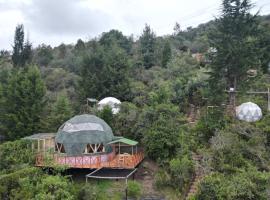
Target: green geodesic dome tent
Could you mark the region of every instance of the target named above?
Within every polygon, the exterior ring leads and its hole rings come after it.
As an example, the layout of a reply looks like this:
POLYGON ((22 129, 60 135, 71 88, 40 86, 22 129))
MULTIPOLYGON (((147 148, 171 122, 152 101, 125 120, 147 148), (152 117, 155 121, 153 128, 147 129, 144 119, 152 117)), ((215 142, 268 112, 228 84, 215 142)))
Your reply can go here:
POLYGON ((55 142, 59 144, 63 144, 65 151, 68 155, 81 155, 83 152, 87 144, 101 144, 105 145, 110 142, 114 140, 114 136, 112 131, 109 125, 103 120, 93 115, 84 114, 82 115, 78 115, 70 119, 63 124, 59 129, 56 135, 55 142))

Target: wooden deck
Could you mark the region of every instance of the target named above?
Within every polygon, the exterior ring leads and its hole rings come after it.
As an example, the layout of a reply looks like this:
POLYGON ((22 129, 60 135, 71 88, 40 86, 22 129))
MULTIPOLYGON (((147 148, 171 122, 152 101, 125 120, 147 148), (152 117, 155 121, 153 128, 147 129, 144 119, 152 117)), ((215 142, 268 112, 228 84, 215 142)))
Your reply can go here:
POLYGON ((50 154, 45 156, 44 154, 37 154, 36 159, 36 166, 48 166, 52 165, 48 163, 66 166, 69 168, 84 168, 93 169, 105 167, 106 168, 119 168, 132 169, 136 167, 144 158, 144 154, 143 152, 139 152, 132 155, 130 154, 117 154, 116 156, 114 152, 113 152, 107 155, 97 155, 89 156, 91 155, 75 156, 72 157, 68 156, 59 154, 50 154), (50 161, 45 161, 45 160, 49 160, 50 161))

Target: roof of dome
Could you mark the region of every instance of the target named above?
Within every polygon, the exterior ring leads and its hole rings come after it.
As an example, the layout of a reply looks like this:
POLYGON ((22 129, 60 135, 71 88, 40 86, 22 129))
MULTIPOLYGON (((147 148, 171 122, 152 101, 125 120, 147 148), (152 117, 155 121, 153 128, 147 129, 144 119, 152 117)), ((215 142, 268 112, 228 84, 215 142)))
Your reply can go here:
POLYGON ((254 122, 260 120, 262 116, 262 112, 260 107, 256 104, 251 102, 247 102, 240 105, 241 106, 236 107, 236 117, 240 120, 242 120, 248 122, 254 122))
POLYGON ((108 97, 104 98, 97 103, 100 104, 109 104, 110 102, 114 104, 121 104, 121 101, 114 97, 108 97))
POLYGON ((98 109, 101 110, 107 105, 108 106, 112 109, 112 113, 115 114, 117 114, 120 110, 119 106, 121 103, 121 101, 116 98, 112 97, 107 97, 98 102, 98 109))
POLYGON ((109 125, 103 120, 93 115, 85 114, 75 116, 67 121, 60 127, 58 131, 55 139, 56 143, 60 143, 64 145, 65 150, 67 154, 71 154, 73 155, 77 154, 81 154, 85 145, 90 144, 105 144, 113 140, 114 136, 112 131, 109 125))

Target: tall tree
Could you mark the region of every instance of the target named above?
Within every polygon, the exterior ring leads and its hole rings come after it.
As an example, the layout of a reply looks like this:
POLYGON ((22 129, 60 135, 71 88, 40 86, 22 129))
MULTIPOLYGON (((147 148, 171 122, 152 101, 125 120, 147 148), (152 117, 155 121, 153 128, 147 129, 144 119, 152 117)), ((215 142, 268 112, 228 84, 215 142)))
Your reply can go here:
POLYGON ((38 46, 36 50, 37 50, 37 52, 34 58, 35 62, 39 65, 44 66, 48 66, 48 65, 51 61, 53 58, 53 54, 52 49, 50 45, 48 45, 42 44, 38 46))
POLYGON ((132 40, 123 35, 122 32, 121 32, 117 30, 111 30, 108 32, 102 33, 102 35, 99 41, 101 45, 103 45, 108 48, 109 47, 113 45, 115 43, 120 47, 124 49, 126 52, 126 53, 130 54, 131 53, 132 45, 132 40))
POLYGON ((70 102, 67 96, 63 94, 59 95, 55 103, 53 104, 51 113, 49 117, 49 127, 50 131, 56 131, 60 126, 61 125, 72 116, 73 112, 70 102))
POLYGON ((22 56, 23 62, 22 60, 22 65, 25 65, 27 63, 29 64, 31 61, 33 56, 32 45, 29 40, 27 40, 24 45, 23 52, 22 51, 22 56))
POLYGON ((8 139, 15 139, 30 135, 39 131, 40 123, 41 119, 41 115, 44 105, 44 97, 46 90, 44 82, 42 81, 40 73, 38 68, 33 66, 27 66, 27 68, 15 70, 8 80, 7 86, 5 94, 3 101, 0 106, 2 111, 0 116, 1 131, 5 134, 8 139))
POLYGON ((162 67, 166 68, 167 67, 167 63, 168 63, 172 56, 171 47, 169 41, 166 41, 163 48, 162 53, 162 67))
POLYGON ((84 59, 83 64, 81 70, 81 79, 79 83, 79 88, 81 100, 84 100, 88 97, 96 98, 98 99, 103 98, 107 96, 113 96, 122 100, 128 100, 129 96, 130 85, 128 76, 129 64, 126 54, 123 49, 118 47, 117 45, 114 45, 110 48, 104 48, 103 46, 99 46, 95 47, 93 53, 84 59))
POLYGON ((22 58, 24 46, 24 28, 23 24, 21 24, 17 26, 15 30, 14 43, 13 50, 12 59, 14 66, 18 66, 22 64, 23 58, 22 58))
POLYGON ((79 52, 85 50, 85 43, 80 39, 78 39, 76 45, 74 47, 75 51, 79 52))
POLYGON ((142 35, 141 35, 139 40, 140 42, 140 52, 142 57, 143 63, 146 69, 148 69, 155 65, 155 54, 156 37, 154 33, 151 29, 149 25, 146 24, 142 35))
POLYGON ((247 73, 246 73, 248 69, 258 67, 259 63, 259 52, 257 46, 258 39, 257 38, 258 28, 257 15, 250 14, 250 9, 253 7, 249 0, 223 0, 222 5, 222 15, 220 19, 217 19, 217 27, 210 35, 210 43, 212 50, 210 54, 211 66, 212 70, 211 74, 210 85, 212 85, 212 92, 216 94, 222 94, 225 88, 234 87, 236 90, 237 84, 244 83, 247 73))
POLYGON ((25 66, 26 63, 30 63, 30 62, 32 58, 32 44, 27 40, 24 44, 24 28, 23 24, 21 24, 16 27, 15 32, 14 42, 12 58, 13 65, 16 67, 21 67, 25 66))

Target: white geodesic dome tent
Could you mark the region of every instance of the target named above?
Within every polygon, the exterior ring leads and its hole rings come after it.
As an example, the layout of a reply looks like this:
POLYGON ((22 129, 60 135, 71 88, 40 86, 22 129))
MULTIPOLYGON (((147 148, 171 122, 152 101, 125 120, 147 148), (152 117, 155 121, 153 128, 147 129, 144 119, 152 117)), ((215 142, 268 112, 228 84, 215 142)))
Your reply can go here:
POLYGON ((98 102, 98 110, 102 110, 105 106, 109 106, 112 110, 113 115, 114 114, 116 114, 120 111, 120 107, 121 101, 116 98, 112 97, 107 97, 103 99, 98 102))
POLYGON ((261 108, 256 104, 251 102, 247 102, 240 105, 241 106, 236 107, 236 117, 240 120, 248 122, 254 122, 260 120, 262 117, 262 113, 261 108))

